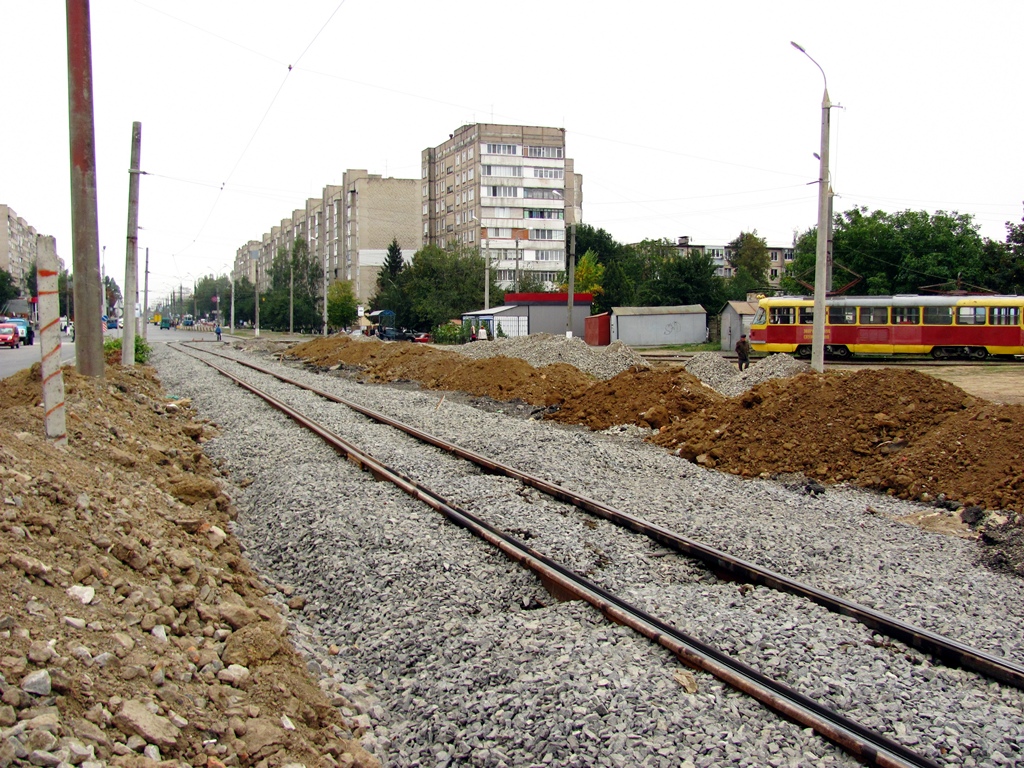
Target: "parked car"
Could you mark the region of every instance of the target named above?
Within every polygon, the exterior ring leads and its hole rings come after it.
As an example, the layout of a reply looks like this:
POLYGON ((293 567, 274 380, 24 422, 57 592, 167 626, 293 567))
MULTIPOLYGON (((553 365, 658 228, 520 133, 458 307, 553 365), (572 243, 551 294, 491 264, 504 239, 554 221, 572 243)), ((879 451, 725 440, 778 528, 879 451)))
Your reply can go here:
POLYGON ((159 325, 160 329, 170 329, 171 325, 171 322, 169 318, 162 318, 159 325))
POLYGON ((4 323, 0 325, 0 346, 7 346, 15 349, 19 347, 21 342, 20 331, 18 327, 11 323, 4 323))
POLYGON ((414 333, 403 328, 378 328, 377 336, 383 340, 396 341, 408 341, 413 339, 414 333))
POLYGON ((7 318, 7 323, 16 325, 19 330, 21 343, 24 343, 30 346, 34 344, 34 329, 29 321, 23 318, 17 317, 7 318))
POLYGON ((118 329, 118 320, 115 318, 108 318, 106 322, 106 329, 118 329))
POLYGON ((430 333, 421 332, 415 334, 412 339, 413 342, 422 343, 431 343, 432 339, 430 333))

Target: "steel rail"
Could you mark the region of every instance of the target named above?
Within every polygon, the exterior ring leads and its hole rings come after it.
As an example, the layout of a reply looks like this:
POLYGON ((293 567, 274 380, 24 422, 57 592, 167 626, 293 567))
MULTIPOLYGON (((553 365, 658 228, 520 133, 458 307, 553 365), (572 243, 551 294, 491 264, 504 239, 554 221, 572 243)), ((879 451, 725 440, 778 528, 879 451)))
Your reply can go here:
POLYGON ((351 401, 280 374, 257 364, 212 352, 223 358, 343 405, 373 420, 400 430, 413 437, 451 454, 475 464, 486 472, 514 479, 551 497, 627 529, 644 535, 664 546, 703 562, 720 576, 725 575, 738 581, 764 586, 805 598, 833 612, 851 617, 870 628, 948 663, 1024 690, 1024 666, 898 619, 887 614, 796 580, 613 507, 467 449, 351 401))
POLYGON ((209 366, 318 436, 346 458, 378 479, 391 482, 409 495, 443 514, 446 518, 496 547, 509 558, 532 571, 555 592, 585 601, 609 619, 629 627, 672 652, 684 664, 708 672, 723 682, 757 700, 770 709, 814 731, 862 761, 887 768, 939 768, 937 763, 815 701, 785 684, 775 680, 618 597, 595 583, 470 513, 451 504, 443 497, 397 470, 390 467, 273 396, 207 360, 185 353, 209 366))

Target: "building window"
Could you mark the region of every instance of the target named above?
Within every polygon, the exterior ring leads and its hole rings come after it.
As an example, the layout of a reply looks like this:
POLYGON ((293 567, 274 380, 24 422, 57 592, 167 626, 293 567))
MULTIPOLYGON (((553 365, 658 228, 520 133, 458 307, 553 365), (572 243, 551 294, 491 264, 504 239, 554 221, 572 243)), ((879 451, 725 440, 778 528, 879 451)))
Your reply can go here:
POLYGON ((565 249, 537 249, 535 252, 535 258, 537 261, 560 262, 564 263, 565 259, 565 249))
POLYGON ((564 190, 556 188, 539 188, 525 187, 523 198, 537 199, 564 200, 564 190))
POLYGON ((492 211, 491 216, 494 218, 512 218, 512 209, 509 207, 496 207, 490 210, 492 211))
POLYGON ((539 178, 564 179, 564 170, 560 168, 555 168, 533 167, 532 169, 534 178, 539 178))
POLYGON ((482 165, 482 173, 484 176, 507 177, 522 177, 523 171, 522 166, 482 165))
POLYGON ((524 218, 531 219, 564 219, 564 210, 560 209, 524 209, 524 218))
POLYGON ((564 240, 564 230, 542 229, 531 229, 529 232, 529 238, 533 240, 564 240))
POLYGON ((491 144, 489 143, 485 145, 485 152, 489 154, 518 155, 518 146, 514 144, 491 144))
POLYGON ((488 228, 488 236, 496 238, 511 239, 512 237, 512 228, 488 228))
POLYGON ((563 159, 563 148, 559 147, 545 146, 529 146, 525 148, 526 156, 531 157, 557 159, 563 159))
POLYGON ((514 198, 519 196, 519 188, 511 186, 485 186, 484 189, 486 195, 492 197, 510 197, 514 198))

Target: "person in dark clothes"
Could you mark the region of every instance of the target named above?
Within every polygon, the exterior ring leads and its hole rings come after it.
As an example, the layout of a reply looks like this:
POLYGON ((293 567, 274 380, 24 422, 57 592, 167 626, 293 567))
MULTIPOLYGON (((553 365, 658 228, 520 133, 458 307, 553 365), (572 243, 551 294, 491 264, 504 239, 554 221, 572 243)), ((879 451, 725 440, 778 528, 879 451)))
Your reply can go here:
POLYGON ((750 345, 748 340, 746 334, 742 334, 739 341, 735 344, 735 349, 738 359, 738 363, 739 371, 742 372, 749 367, 750 349, 750 345))

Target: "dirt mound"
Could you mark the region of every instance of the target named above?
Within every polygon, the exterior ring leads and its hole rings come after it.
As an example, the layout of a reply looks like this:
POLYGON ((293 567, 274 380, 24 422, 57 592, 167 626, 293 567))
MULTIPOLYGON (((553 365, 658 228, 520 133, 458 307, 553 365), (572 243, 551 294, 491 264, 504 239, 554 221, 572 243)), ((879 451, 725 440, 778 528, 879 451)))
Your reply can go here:
POLYGON ((633 368, 617 375, 607 381, 597 382, 566 397, 559 410, 549 415, 550 419, 563 423, 582 424, 594 430, 603 430, 615 425, 630 424, 661 429, 686 417, 690 414, 722 401, 723 397, 704 385, 693 375, 685 371, 660 371, 633 368))
POLYGON ((415 381, 425 388, 458 391, 503 401, 520 400, 537 406, 549 406, 562 402, 566 395, 591 384, 592 378, 571 365, 558 363, 537 368, 518 358, 496 357, 470 358, 451 351, 417 344, 370 341, 363 343, 343 337, 330 337, 300 344, 288 350, 288 356, 321 367, 347 366, 362 369, 364 381, 379 383, 402 381, 415 381))
MULTIPOLYGON (((803 374, 791 379, 773 380, 667 429, 652 439, 656 443, 676 450, 682 457, 745 476, 796 472, 828 482, 847 481, 896 493, 903 498, 933 499, 940 494, 963 501, 970 499, 997 508, 1024 509, 1019 492, 1008 507, 988 489, 1002 483, 1009 457, 1000 450, 995 462, 978 455, 969 487, 957 481, 959 459, 953 459, 943 423, 970 423, 981 408, 978 401, 953 385, 913 371, 879 369, 843 374, 803 374)), ((1004 406, 986 406, 1004 412, 1004 406)))
POLYGON ((234 512, 215 467, 201 449, 217 428, 194 417, 189 402, 166 397, 152 368, 107 366, 105 379, 80 376, 70 367, 64 369, 68 446, 60 449, 43 437, 42 390, 38 364, 5 380, 0 401, 0 590, 4 597, 0 618, 4 648, 0 666, 5 727, 44 713, 53 720, 52 730, 76 742, 73 759, 42 745, 30 729, 8 728, 7 757, 42 749, 30 762, 51 764, 87 759, 103 765, 281 765, 285 764, 378 766, 378 761, 347 737, 356 736, 342 715, 343 700, 330 700, 308 673, 304 661, 289 645, 281 610, 265 596, 273 588, 259 581, 228 532, 234 512), (248 634, 274 638, 265 654, 248 653, 248 634), (290 720, 292 731, 280 727, 282 714, 290 720))

